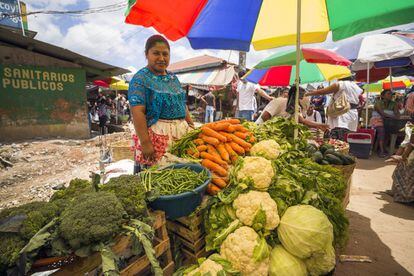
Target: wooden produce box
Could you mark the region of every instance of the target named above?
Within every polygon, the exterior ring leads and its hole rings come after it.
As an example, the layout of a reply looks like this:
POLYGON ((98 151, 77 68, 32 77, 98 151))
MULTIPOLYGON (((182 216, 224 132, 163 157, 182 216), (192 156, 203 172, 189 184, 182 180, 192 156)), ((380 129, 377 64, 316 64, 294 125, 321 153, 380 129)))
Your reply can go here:
POLYGON ((198 258, 205 257, 209 255, 205 248, 206 243, 205 238, 206 234, 204 229, 202 213, 197 214, 192 216, 187 217, 183 217, 173 221, 167 220, 167 229, 170 235, 173 235, 181 244, 180 250, 184 258, 184 264, 192 264, 196 263, 198 258))
MULTIPOLYGON (((169 276, 173 274, 174 270, 174 263, 172 257, 170 246, 170 242, 166 227, 166 221, 164 212, 160 211, 151 212, 151 215, 154 219, 153 227, 155 230, 155 236, 153 242, 154 249, 158 260, 165 276, 169 276)), ((140 256, 132 256, 131 252, 132 240, 131 236, 121 235, 116 240, 116 244, 112 247, 112 251, 117 255, 127 259, 126 266, 120 269, 120 275, 125 276, 140 275, 151 275, 151 265, 146 255, 140 256)), ((100 275, 99 271, 101 266, 101 256, 99 252, 97 252, 90 256, 85 258, 73 256, 70 258, 75 258, 68 264, 63 264, 58 271, 51 275, 65 276, 90 275, 100 275)), ((38 263, 45 263, 46 259, 36 261, 33 265, 34 268, 39 267, 38 263)), ((49 264, 48 269, 57 268, 56 264, 49 264)), ((34 271, 44 271, 44 269, 34 269, 34 271)))

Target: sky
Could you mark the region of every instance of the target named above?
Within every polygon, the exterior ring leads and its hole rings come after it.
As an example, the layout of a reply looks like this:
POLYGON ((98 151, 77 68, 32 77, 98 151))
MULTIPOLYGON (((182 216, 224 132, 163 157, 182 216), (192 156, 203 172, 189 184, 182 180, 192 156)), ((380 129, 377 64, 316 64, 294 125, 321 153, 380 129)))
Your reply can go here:
MULTIPOLYGON (((151 29, 124 23, 124 9, 114 12, 94 14, 79 16, 38 14, 28 16, 29 29, 38 32, 36 39, 62 47, 97 60, 131 70, 133 72, 146 65, 144 47, 146 39, 157 31, 151 29)), ((99 7, 123 2, 127 0, 25 0, 28 12, 43 10, 76 10, 99 7)), ((193 50, 187 40, 184 38, 171 43, 171 63, 185 59, 206 54, 222 58, 233 63, 238 63, 238 52, 223 50, 193 50)), ((261 60, 276 52, 286 50, 293 47, 284 47, 275 49, 260 51, 251 50, 247 54, 247 67, 253 66, 261 60)), ((318 44, 309 44, 306 46, 313 47, 334 48, 345 41, 333 43, 329 36, 326 42, 318 44)), ((414 28, 414 23, 397 27, 401 29, 414 28)), ((378 33, 385 30, 371 32, 378 33)))

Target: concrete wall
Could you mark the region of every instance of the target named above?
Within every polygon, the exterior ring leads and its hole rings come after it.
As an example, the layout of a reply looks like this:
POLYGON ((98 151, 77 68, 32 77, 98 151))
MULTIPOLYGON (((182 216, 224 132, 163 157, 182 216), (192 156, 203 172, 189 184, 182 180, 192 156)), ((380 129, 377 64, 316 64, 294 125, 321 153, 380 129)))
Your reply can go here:
MULTIPOLYGON (((85 72, 80 65, 39 54, 26 50, 0 44, 0 141, 8 141, 21 140, 39 137, 45 138, 58 136, 79 139, 86 138, 90 136, 86 103, 85 72), (37 85, 39 81, 44 82, 43 77, 31 79, 8 74, 10 68, 32 69, 26 66, 34 66, 33 69, 55 72, 59 74, 71 74, 76 78, 72 83, 68 81, 58 84, 64 89, 58 90, 48 90, 52 85, 52 80, 45 82, 48 91, 37 85), (27 82, 32 82, 34 86, 27 89, 27 82), (25 82, 25 86, 20 85, 23 81, 25 82), (15 83, 9 83, 12 79, 15 83)), ((58 83, 54 82, 53 87, 58 83)))

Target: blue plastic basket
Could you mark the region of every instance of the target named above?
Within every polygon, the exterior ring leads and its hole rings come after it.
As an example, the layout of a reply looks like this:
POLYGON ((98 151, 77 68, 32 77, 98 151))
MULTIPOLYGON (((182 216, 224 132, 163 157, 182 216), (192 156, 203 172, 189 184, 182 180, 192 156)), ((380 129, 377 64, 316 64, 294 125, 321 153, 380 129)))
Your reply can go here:
POLYGON ((173 220, 190 214, 201 204, 202 198, 204 194, 207 187, 211 180, 211 175, 210 171, 198 164, 174 164, 165 168, 188 168, 198 173, 204 170, 207 172, 208 178, 205 183, 194 189, 193 191, 181 193, 182 194, 161 196, 148 204, 154 210, 161 210, 165 212, 167 218, 173 220))

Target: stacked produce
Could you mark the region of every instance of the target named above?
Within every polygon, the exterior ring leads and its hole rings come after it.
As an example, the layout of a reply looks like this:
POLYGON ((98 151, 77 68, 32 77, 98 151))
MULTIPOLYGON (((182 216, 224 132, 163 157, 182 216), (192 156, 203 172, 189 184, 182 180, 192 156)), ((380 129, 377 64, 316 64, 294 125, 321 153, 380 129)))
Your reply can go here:
POLYGON ((319 164, 324 165, 351 165, 355 163, 355 159, 349 155, 347 154, 341 153, 334 145, 327 143, 326 144, 322 144, 319 148, 319 149, 315 147, 312 156, 313 161, 314 161, 319 164))
POLYGON ((213 174, 212 183, 210 183, 207 189, 208 193, 212 195, 217 194, 220 190, 225 188, 228 184, 228 177, 229 165, 235 164, 239 156, 243 156, 251 150, 252 144, 255 140, 254 135, 245 127, 241 123, 239 119, 229 119, 203 125, 200 129, 195 130, 191 132, 174 144, 171 150, 172 153, 180 157, 190 157, 200 161, 201 165, 210 170, 213 174))
POLYGON ((209 199, 204 210, 204 225, 207 233, 206 240, 206 251, 216 251, 216 256, 230 263, 231 270, 227 271, 222 266, 217 270, 204 270, 203 264, 212 260, 201 259, 198 265, 181 269, 179 275, 194 275, 199 272, 208 272, 213 275, 323 275, 331 271, 335 266, 335 254, 334 246, 342 246, 346 243, 348 223, 341 202, 345 195, 346 184, 340 172, 335 168, 318 164, 310 158, 318 149, 308 145, 306 140, 310 135, 304 127, 299 128, 299 139, 293 140, 293 132, 297 125, 290 120, 275 118, 259 126, 248 123, 243 124, 258 141, 252 143, 245 155, 233 161, 228 171, 228 186, 209 199))
POLYGON ((49 202, 33 202, 16 208, 6 209, 0 213, 0 237, 1 243, 0 274, 10 275, 25 274, 30 270, 33 262, 38 259, 49 258, 64 260, 73 255, 81 257, 89 256, 95 252, 101 252, 103 264, 103 271, 105 275, 114 275, 118 274, 117 257, 111 252, 111 246, 118 235, 130 235, 134 241, 133 254, 137 256, 145 254, 150 259, 155 275, 162 275, 162 271, 155 256, 155 252, 152 246, 154 232, 151 226, 147 224, 151 221, 146 203, 146 192, 138 176, 122 176, 112 179, 104 186, 97 185, 85 180, 73 179, 67 189, 56 191, 49 202))

